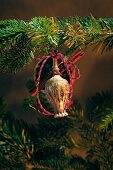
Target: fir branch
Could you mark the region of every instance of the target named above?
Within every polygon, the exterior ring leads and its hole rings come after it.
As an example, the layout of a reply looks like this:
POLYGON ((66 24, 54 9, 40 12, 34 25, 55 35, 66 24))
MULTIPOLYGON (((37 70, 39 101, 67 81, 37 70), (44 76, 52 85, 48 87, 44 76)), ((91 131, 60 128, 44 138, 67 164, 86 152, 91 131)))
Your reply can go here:
POLYGON ((25 32, 26 24, 24 21, 14 20, 8 20, 4 21, 0 21, 0 51, 2 55, 5 51, 9 51, 12 47, 16 45, 16 43, 20 40, 22 36, 25 32))
POLYGON ((45 18, 38 17, 34 18, 30 21, 28 25, 28 29, 27 33, 28 37, 30 37, 32 43, 40 50, 44 53, 48 53, 50 48, 54 48, 58 45, 59 39, 60 38, 58 34, 59 32, 59 26, 57 22, 55 22, 56 19, 52 17, 50 18, 45 18))
MULTIPOLYGON (((23 169, 28 168, 42 168, 54 170, 71 170, 78 169, 76 170, 87 169, 94 169, 107 170, 105 169, 111 170, 113 167, 113 156, 112 152, 113 148, 112 141, 113 141, 112 136, 112 131, 107 130, 105 131, 100 131, 97 126, 85 117, 85 114, 81 113, 81 109, 78 103, 78 110, 74 106, 69 109, 70 115, 72 114, 72 117, 59 119, 49 118, 48 117, 38 118, 37 124, 32 127, 22 121, 16 121, 12 119, 10 121, 9 117, 5 117, 3 124, 3 129, 0 135, 0 148, 2 152, 0 153, 0 157, 2 160, 2 167, 6 168, 8 164, 13 170, 13 167, 18 169, 22 167, 23 169), (73 158, 72 154, 69 150, 73 150, 73 146, 78 147, 76 148, 84 149, 87 154, 86 160, 81 159, 83 158, 75 157, 73 158), (76 133, 78 133, 80 137, 75 139, 71 138, 71 134, 76 128, 76 133)), ((95 99, 99 98, 98 102, 100 101, 101 105, 104 105, 102 111, 100 107, 99 115, 103 111, 109 106, 111 105, 112 101, 112 97, 108 96, 108 97, 98 95, 95 99)), ((33 83, 31 83, 30 88, 31 90, 33 83)), ((108 108, 112 108, 112 106, 108 108)))
POLYGON ((109 126, 113 126, 113 112, 111 112, 111 113, 105 116, 105 117, 101 122, 99 128, 100 126, 100 130, 107 130, 109 126))
POLYGON ((0 60, 0 73, 9 73, 16 72, 22 68, 24 66, 30 62, 34 57, 32 50, 33 50, 31 45, 30 44, 26 42, 26 36, 22 36, 24 37, 21 37, 21 41, 20 41, 13 47, 9 50, 4 52, 2 58, 0 60))
POLYGON ((97 124, 101 123, 104 118, 112 112, 113 108, 113 95, 112 95, 108 92, 100 92, 102 93, 98 93, 94 96, 88 99, 86 103, 86 113, 87 119, 93 123, 96 123, 97 124))
POLYGON ((99 164, 100 168, 100 170, 107 170, 105 169, 111 170, 113 168, 113 164, 112 160, 113 158, 112 149, 113 149, 111 141, 110 143, 110 138, 112 138, 109 133, 102 132, 98 131, 98 129, 91 124, 92 125, 88 125, 86 122, 83 124, 77 129, 80 136, 79 140, 77 142, 76 138, 74 142, 75 143, 75 147, 80 149, 86 151, 87 155, 87 160, 90 160, 92 162, 95 160, 97 160, 99 164))
POLYGON ((24 65, 29 63, 34 57, 33 52, 32 52, 34 49, 27 35, 26 36, 26 31, 27 23, 23 22, 25 21, 9 20, 5 20, 7 21, 1 21, 0 24, 0 52, 1 56, 0 63, 0 73, 5 73, 3 72, 10 73, 15 72, 21 69, 24 65))
POLYGON ((113 47, 113 18, 94 18, 93 16, 87 17, 78 17, 74 17, 64 18, 61 19, 52 17, 51 18, 43 17, 45 18, 37 17, 33 18, 30 22, 26 22, 19 20, 10 20, 0 21, 0 51, 1 55, 0 64, 0 72, 15 72, 19 70, 27 64, 34 58, 33 53, 37 48, 39 54, 46 54, 55 49, 61 51, 65 49, 65 54, 69 54, 73 52, 73 51, 77 49, 81 49, 85 50, 87 48, 92 45, 96 47, 98 51, 111 50, 113 47))

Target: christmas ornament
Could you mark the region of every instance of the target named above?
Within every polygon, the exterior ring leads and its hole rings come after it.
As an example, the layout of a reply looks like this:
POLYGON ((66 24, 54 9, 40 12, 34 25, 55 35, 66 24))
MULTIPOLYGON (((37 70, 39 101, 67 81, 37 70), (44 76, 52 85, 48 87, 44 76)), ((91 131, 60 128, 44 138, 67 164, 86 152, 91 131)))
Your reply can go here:
POLYGON ((45 86, 45 91, 47 92, 47 96, 50 102, 54 107, 56 113, 58 112, 59 113, 54 115, 56 116, 54 117, 63 117, 68 115, 68 113, 66 111, 66 105, 69 100, 70 86, 67 80, 62 78, 60 75, 56 75, 54 76, 50 79, 47 82, 45 86))
POLYGON ((72 99, 73 93, 73 89, 74 81, 79 79, 80 77, 80 73, 79 69, 75 66, 76 61, 78 61, 84 54, 84 53, 80 51, 73 56, 68 59, 60 53, 53 52, 45 56, 39 61, 35 71, 35 77, 34 77, 36 85, 36 92, 31 95, 37 97, 37 102, 40 108, 40 111, 39 109, 37 110, 36 103, 33 103, 32 107, 36 110, 41 113, 47 116, 53 116, 56 118, 65 117, 63 116, 68 116, 68 114, 65 110, 71 106, 73 102, 72 99), (42 103, 40 99, 40 95, 38 95, 42 92, 46 96, 50 104, 52 105, 54 109, 54 113, 49 112, 49 111, 44 108, 42 103), (78 75, 78 77, 76 77, 76 72, 78 75))

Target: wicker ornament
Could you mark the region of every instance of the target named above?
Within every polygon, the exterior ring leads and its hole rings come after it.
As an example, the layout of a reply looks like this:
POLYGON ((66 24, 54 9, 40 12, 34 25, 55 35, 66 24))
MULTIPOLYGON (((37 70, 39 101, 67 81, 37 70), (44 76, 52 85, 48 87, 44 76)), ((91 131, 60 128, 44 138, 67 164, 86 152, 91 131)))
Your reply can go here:
POLYGON ((34 78, 36 85, 36 90, 32 95, 32 97, 36 96, 36 100, 33 100, 33 104, 29 106, 31 107, 37 111, 37 112, 42 114, 46 116, 53 116, 56 118, 65 117, 63 116, 68 116, 68 112, 67 114, 66 109, 70 107, 73 103, 72 99, 73 95, 73 91, 74 81, 79 79, 80 77, 80 73, 79 69, 75 66, 75 64, 84 54, 81 50, 79 53, 78 51, 75 55, 68 59, 60 53, 53 52, 47 55, 46 55, 42 58, 41 58, 36 67, 35 72, 34 78), (42 102, 41 103, 40 95, 38 94, 42 93, 46 96, 49 101, 50 105, 52 105, 54 108, 54 113, 49 112, 46 107, 45 109, 42 102), (77 74, 79 76, 76 76, 76 72, 77 74), (38 108, 37 106, 38 103, 38 108))

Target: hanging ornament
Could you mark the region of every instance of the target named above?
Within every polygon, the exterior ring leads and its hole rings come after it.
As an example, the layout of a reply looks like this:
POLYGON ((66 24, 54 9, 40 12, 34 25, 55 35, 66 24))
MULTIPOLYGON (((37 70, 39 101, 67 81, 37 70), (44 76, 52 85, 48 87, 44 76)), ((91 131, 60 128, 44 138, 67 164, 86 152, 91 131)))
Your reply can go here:
POLYGON ((32 107, 36 110, 41 113, 48 116, 53 116, 56 118, 65 117, 63 116, 68 116, 66 109, 70 107, 70 105, 72 105, 73 88, 74 82, 75 80, 80 78, 80 73, 79 69, 75 66, 75 62, 79 60, 84 54, 84 53, 80 51, 81 52, 76 53, 74 56, 67 60, 66 59, 61 53, 58 53, 58 54, 54 52, 47 55, 42 58, 38 64, 37 68, 36 66, 35 78, 36 88, 36 92, 31 95, 37 97, 37 101, 34 103, 33 103, 32 107), (38 95, 42 92, 46 96, 49 102, 53 107, 54 109, 54 113, 49 112, 49 111, 44 108, 42 103, 40 99, 40 95, 38 95), (40 111, 39 109, 37 110, 36 103, 37 102, 40 107, 40 111), (78 77, 76 77, 76 72, 78 75, 78 77))

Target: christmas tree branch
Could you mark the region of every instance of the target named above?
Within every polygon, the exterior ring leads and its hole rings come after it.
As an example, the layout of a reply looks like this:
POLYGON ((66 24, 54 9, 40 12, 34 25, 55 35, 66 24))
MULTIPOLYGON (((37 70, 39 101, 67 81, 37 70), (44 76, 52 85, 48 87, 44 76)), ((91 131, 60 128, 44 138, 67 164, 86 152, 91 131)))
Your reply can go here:
POLYGON ((84 50, 93 44, 99 51, 101 49, 102 51, 107 50, 111 50, 113 47, 113 18, 99 18, 97 19, 92 16, 88 17, 74 17, 64 18, 60 19, 51 17, 51 18, 44 17, 44 18, 39 17, 33 18, 30 22, 26 22, 19 20, 12 20, 0 21, 0 57, 1 55, 0 64, 0 72, 15 72, 22 68, 24 65, 29 63, 34 57, 33 53, 36 49, 38 52, 38 54, 43 54, 48 53, 56 48, 58 51, 62 51, 65 49, 65 55, 71 54, 75 50, 83 49, 84 50))

